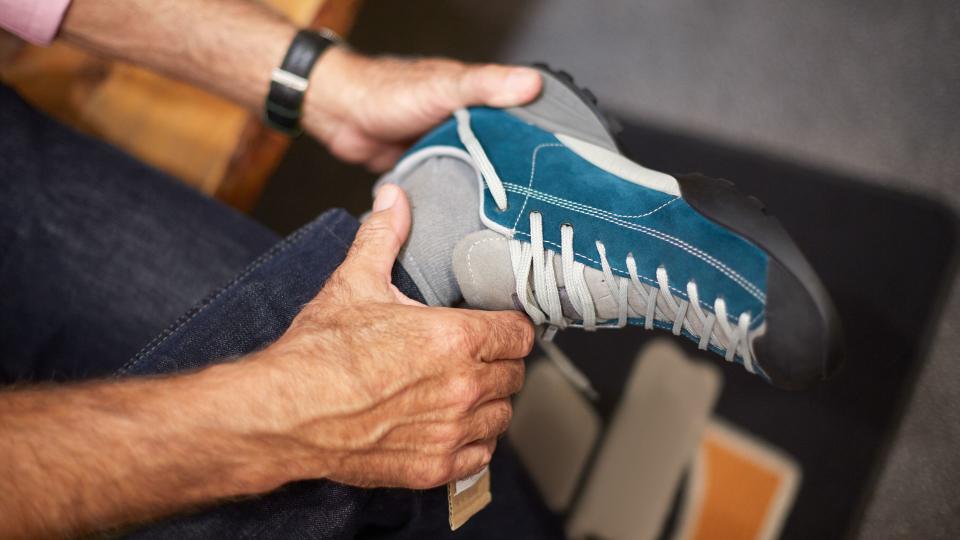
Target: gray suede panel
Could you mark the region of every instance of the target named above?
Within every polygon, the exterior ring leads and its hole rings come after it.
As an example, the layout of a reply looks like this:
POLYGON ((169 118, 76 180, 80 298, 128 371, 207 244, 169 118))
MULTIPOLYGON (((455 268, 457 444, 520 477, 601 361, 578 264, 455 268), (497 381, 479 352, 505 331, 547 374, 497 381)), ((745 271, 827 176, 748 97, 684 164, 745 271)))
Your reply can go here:
POLYGON ((541 94, 535 101, 526 105, 507 109, 510 113, 527 122, 538 126, 548 131, 570 135, 618 153, 615 142, 599 118, 576 93, 549 73, 541 70, 544 85, 541 94))
POLYGON ((483 230, 466 236, 456 246, 453 256, 453 269, 464 299, 469 306, 481 309, 492 310, 514 309, 513 295, 515 291, 515 281, 511 264, 507 238, 492 230, 483 230))

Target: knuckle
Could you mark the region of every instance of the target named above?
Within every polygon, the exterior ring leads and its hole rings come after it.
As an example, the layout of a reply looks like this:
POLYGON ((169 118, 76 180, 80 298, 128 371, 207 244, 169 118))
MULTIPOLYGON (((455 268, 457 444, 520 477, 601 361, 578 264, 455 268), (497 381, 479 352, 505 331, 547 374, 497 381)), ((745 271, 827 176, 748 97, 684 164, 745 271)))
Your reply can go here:
POLYGON ((515 311, 508 311, 497 314, 489 320, 489 334, 500 345, 502 352, 507 353, 512 357, 525 357, 532 351, 535 340, 535 331, 531 321, 524 315, 515 311))
POLYGON ((458 318, 454 318, 446 321, 441 327, 440 335, 444 346, 452 352, 470 352, 474 349, 476 340, 472 327, 466 319, 458 318))
POLYGON ((512 420, 513 414, 513 408, 511 403, 507 400, 504 400, 499 403, 496 410, 497 416, 497 423, 500 428, 499 432, 502 432, 506 430, 512 420))
POLYGON ((505 400, 501 400, 504 402, 499 402, 493 405, 488 417, 487 418, 487 424, 484 429, 484 437, 495 437, 503 433, 507 430, 512 419, 513 413, 512 406, 505 400))
POLYGON ((406 483, 410 488, 422 490, 425 489, 429 489, 436 486, 437 484, 431 475, 431 471, 429 467, 425 467, 420 471, 412 475, 406 483))
POLYGON ((481 461, 483 466, 489 465, 491 461, 497 445, 497 439, 492 439, 489 443, 485 445, 484 450, 483 456, 481 461))
POLYGON ((358 231, 353 242, 353 247, 357 249, 361 248, 365 245, 381 240, 393 241, 397 238, 396 233, 391 226, 388 220, 378 215, 372 215, 361 227, 358 231))
POLYGON ((427 488, 444 484, 454 476, 455 468, 453 459, 448 457, 434 459, 427 468, 427 471, 423 478, 427 488))
POLYGON ((461 446, 463 441, 466 436, 466 429, 458 423, 448 423, 439 427, 437 435, 442 449, 447 452, 452 452, 461 446))
POLYGON ((525 383, 526 372, 524 363, 519 360, 517 366, 512 373, 511 382, 509 390, 511 395, 519 392, 523 387, 525 383))
POLYGON ((434 77, 444 82, 448 82, 450 78, 462 73, 465 67, 463 63, 449 58, 437 57, 424 59, 424 64, 434 77))
POLYGON ((515 326, 517 338, 520 342, 524 357, 529 355, 533 348, 535 340, 535 331, 532 322, 524 315, 514 311, 514 316, 513 325, 515 326))
POLYGON ((461 72, 460 65, 455 61, 443 58, 430 58, 422 61, 422 67, 429 75, 427 80, 434 85, 443 86, 449 85, 461 72))
POLYGON ((496 444, 494 441, 492 444, 485 447, 481 460, 481 466, 485 466, 489 465, 492 460, 496 444))
POLYGON ((451 378, 448 384, 448 391, 453 403, 459 404, 468 411, 480 397, 481 389, 479 383, 472 374, 459 374, 451 378))
POLYGON ((459 91, 462 78, 462 71, 456 63, 449 60, 439 59, 424 60, 422 67, 427 75, 422 79, 423 83, 437 99, 444 103, 448 108, 459 105, 456 98, 459 91))

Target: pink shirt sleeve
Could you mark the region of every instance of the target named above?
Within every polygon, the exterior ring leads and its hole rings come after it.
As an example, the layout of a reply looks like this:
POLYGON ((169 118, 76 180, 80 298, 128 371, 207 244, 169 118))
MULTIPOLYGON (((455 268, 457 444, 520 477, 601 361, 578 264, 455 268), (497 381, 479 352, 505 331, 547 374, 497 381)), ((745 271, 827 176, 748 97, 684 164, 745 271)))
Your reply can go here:
POLYGON ((67 8, 72 0, 0 0, 0 26, 28 41, 42 45, 50 43, 56 35, 67 8))

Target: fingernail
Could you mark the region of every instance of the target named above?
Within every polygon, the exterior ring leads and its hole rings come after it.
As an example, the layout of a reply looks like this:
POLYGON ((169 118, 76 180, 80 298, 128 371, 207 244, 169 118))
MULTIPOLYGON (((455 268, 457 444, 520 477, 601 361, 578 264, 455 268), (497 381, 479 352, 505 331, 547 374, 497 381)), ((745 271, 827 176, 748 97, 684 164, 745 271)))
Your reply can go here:
POLYGON ((386 184, 379 189, 376 194, 373 205, 372 210, 377 212, 391 208, 396 202, 399 196, 399 187, 391 184, 386 184))
POLYGON ((539 83, 540 79, 540 74, 533 70, 525 68, 513 68, 505 80, 505 86, 512 95, 527 95, 531 89, 539 83))

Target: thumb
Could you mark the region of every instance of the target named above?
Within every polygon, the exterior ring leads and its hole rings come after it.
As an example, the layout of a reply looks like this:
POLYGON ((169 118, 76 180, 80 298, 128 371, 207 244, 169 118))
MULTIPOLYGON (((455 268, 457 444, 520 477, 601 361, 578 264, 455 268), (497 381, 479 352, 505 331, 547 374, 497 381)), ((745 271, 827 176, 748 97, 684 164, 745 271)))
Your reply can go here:
POLYGON ((482 66, 469 66, 461 74, 457 86, 459 107, 474 105, 486 105, 494 107, 507 107, 525 104, 537 97, 542 87, 542 80, 539 72, 532 68, 495 65, 486 65, 482 66))
POLYGON ((408 237, 411 224, 411 213, 408 199, 401 188, 393 184, 386 184, 377 191, 373 206, 373 211, 359 229, 344 263, 340 266, 345 278, 352 280, 360 276, 374 279, 388 286, 391 280, 392 267, 402 246, 408 237))

